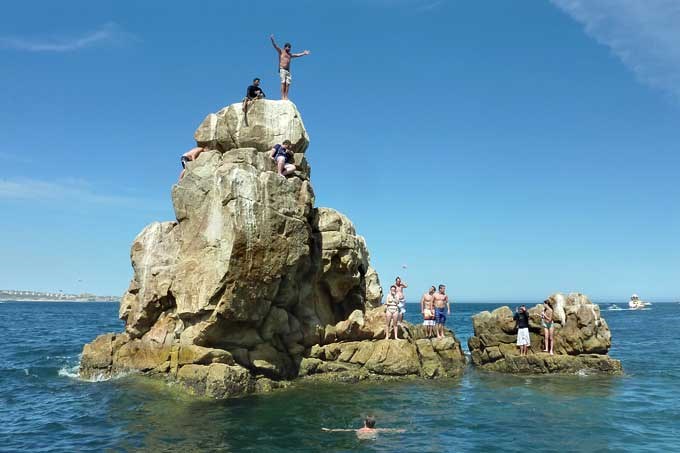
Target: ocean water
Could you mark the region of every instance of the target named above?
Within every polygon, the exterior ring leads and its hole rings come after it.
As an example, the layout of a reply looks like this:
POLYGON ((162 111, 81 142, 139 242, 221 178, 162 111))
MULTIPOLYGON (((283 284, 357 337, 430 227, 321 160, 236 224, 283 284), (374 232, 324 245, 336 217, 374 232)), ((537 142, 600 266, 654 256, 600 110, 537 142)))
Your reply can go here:
MULTIPOLYGON (((82 382, 76 375, 81 346, 101 333, 122 330, 122 323, 117 320, 117 303, 0 303, 0 451, 152 451, 156 452, 241 451, 267 452, 284 451, 406 451, 433 452, 618 451, 635 452, 680 451, 680 355, 677 328, 680 323, 680 304, 656 304, 646 311, 606 311, 607 304, 600 304, 613 333, 612 356, 621 360, 627 374, 622 377, 573 376, 518 377, 483 373, 469 367, 464 377, 451 380, 348 384, 301 384, 281 392, 224 401, 191 398, 166 383, 133 376, 102 382, 82 382), (379 427, 404 428, 406 433, 384 433, 372 440, 358 440, 352 432, 323 432, 321 428, 356 428, 367 413, 377 417, 379 427)), ((495 307, 489 304, 455 304, 450 324, 464 343, 471 334, 471 314, 495 307)), ((417 320, 417 306, 409 305, 408 319, 417 320)))

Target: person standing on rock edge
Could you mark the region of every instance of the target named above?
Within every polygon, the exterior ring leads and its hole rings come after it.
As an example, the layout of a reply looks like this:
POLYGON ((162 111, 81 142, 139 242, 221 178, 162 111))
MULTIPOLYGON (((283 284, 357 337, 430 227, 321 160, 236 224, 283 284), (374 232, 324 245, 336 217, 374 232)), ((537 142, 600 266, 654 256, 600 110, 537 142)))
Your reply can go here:
POLYGON ((545 349, 543 349, 543 352, 549 352, 550 356, 554 354, 554 324, 553 315, 554 313, 550 305, 550 301, 546 299, 543 303, 543 311, 541 314, 542 322, 542 326, 544 330, 544 343, 545 349))
POLYGON ((277 144, 271 149, 270 156, 276 163, 279 176, 284 177, 292 173, 296 170, 296 166, 292 163, 293 153, 291 140, 285 140, 281 144, 277 144))
POLYGON ((517 339, 516 343, 520 350, 520 356, 526 356, 530 345, 529 324, 529 317, 525 305, 516 308, 516 312, 512 318, 517 322, 518 333, 517 331, 517 339))
POLYGON ((399 323, 403 322, 403 319, 406 312, 404 289, 408 287, 406 283, 402 281, 400 277, 395 278, 395 286, 397 289, 397 296, 399 303, 399 323))
POLYGON ((450 315, 450 308, 449 299, 445 292, 446 288, 444 284, 440 284, 437 293, 434 294, 435 316, 437 338, 444 338, 444 328, 447 315, 450 315))
POLYGON ((385 304, 386 335, 386 339, 390 340, 390 332, 393 328, 394 338, 398 339, 398 325, 399 313, 397 293, 397 289, 395 285, 390 286, 390 292, 387 296, 385 304))
POLYGON ((288 100, 288 95, 290 86, 292 79, 290 68, 291 59, 308 55, 311 53, 308 49, 300 53, 291 53, 291 43, 285 43, 283 49, 279 48, 275 42, 274 35, 269 35, 273 46, 276 50, 279 56, 279 72, 281 83, 281 96, 282 100, 288 100))
POLYGON ((186 162, 193 161, 206 149, 201 147, 195 147, 185 153, 181 157, 181 164, 183 169, 179 176, 178 182, 182 180, 185 174, 186 170, 186 162))
POLYGON ((423 324, 425 327, 427 337, 430 338, 434 335, 435 324, 434 305, 434 293, 436 292, 436 288, 433 286, 431 286, 428 292, 424 294, 421 299, 421 311, 424 320, 423 324))

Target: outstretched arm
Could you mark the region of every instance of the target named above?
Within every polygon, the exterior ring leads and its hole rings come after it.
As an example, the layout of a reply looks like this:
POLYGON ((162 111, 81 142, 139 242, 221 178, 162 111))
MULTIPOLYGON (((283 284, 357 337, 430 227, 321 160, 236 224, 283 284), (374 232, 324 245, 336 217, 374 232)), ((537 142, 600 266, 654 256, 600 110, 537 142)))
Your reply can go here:
POLYGON ((376 428, 377 431, 382 432, 389 432, 402 433, 407 431, 404 429, 385 428, 384 428, 376 428))
POLYGON ((292 59, 293 58, 296 58, 308 55, 311 53, 309 50, 304 50, 304 51, 299 53, 295 53, 291 54, 292 59))
POLYGON ((271 42, 273 46, 279 54, 280 52, 281 54, 281 50, 277 45, 274 38, 274 34, 270 35, 271 42))
POLYGON ((357 431, 354 429, 337 429, 321 428, 322 431, 329 432, 344 432, 357 431))
POLYGON ((425 296, 424 294, 421 298, 421 313, 425 312, 424 311, 425 296))
POLYGON ((272 148, 270 152, 270 154, 269 154, 271 159, 274 159, 274 156, 276 152, 276 148, 272 148))

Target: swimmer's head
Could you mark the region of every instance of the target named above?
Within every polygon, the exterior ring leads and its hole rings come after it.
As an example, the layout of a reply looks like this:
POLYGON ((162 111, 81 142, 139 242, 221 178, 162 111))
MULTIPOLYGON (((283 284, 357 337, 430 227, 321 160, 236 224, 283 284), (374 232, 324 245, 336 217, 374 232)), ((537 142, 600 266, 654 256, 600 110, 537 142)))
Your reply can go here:
POLYGON ((375 426, 376 421, 374 417, 370 416, 367 416, 364 421, 365 425, 365 427, 373 429, 375 426))

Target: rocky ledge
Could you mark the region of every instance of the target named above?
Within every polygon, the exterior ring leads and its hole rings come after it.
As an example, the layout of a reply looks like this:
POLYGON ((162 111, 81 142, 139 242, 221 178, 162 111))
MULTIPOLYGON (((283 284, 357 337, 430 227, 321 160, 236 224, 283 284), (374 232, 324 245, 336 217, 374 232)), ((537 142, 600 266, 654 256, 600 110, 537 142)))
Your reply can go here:
POLYGON ((543 332, 540 315, 542 311, 541 304, 529 309, 530 321, 530 350, 528 356, 520 356, 516 344, 516 325, 513 319, 513 311, 507 306, 498 308, 491 312, 485 311, 473 316, 474 335, 467 341, 473 364, 485 370, 500 372, 522 374, 540 374, 551 373, 574 374, 621 374, 622 370, 620 361, 610 358, 607 354, 611 346, 611 333, 605 320, 601 317, 599 307, 591 302, 584 294, 573 293, 566 296, 558 292, 549 298, 554 311, 555 330, 554 337, 554 355, 542 352, 543 340, 543 332))
POLYGON ((458 340, 450 333, 447 339, 432 341, 424 338, 419 328, 404 324, 400 340, 384 341, 384 319, 380 305, 382 293, 377 272, 371 267, 365 239, 357 234, 349 218, 330 208, 314 208, 314 197, 306 155, 309 139, 298 111, 292 102, 259 100, 250 107, 246 124, 239 103, 207 116, 194 135, 198 144, 207 149, 188 165, 185 177, 171 190, 176 221, 149 224, 132 243, 131 257, 134 275, 120 306, 120 316, 125 322, 124 333, 102 335, 83 348, 80 373, 85 380, 136 371, 177 381, 194 393, 216 397, 230 397, 280 387, 301 376, 323 376, 350 379, 385 376, 443 377, 458 374, 466 363, 458 340), (296 172, 288 178, 278 176, 267 152, 273 145, 287 139, 294 143, 296 172))

